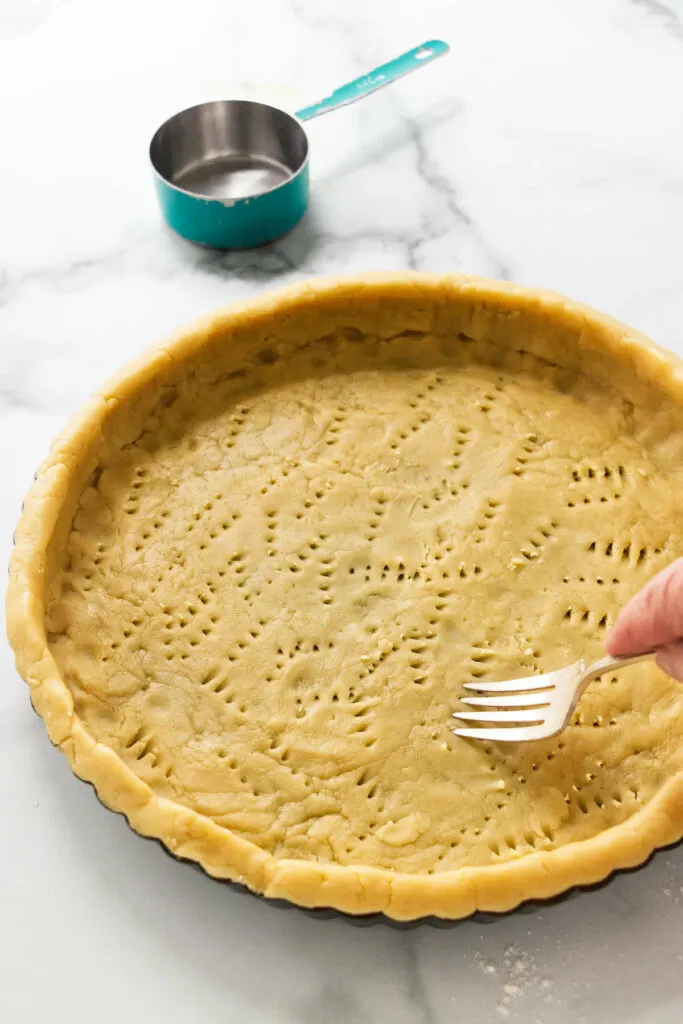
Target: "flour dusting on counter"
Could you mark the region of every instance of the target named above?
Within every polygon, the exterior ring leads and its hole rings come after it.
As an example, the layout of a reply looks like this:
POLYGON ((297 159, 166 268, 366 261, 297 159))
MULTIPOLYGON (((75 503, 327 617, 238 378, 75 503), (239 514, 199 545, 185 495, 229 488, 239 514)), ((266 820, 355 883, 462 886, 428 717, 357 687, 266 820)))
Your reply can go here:
POLYGON ((524 998, 534 993, 537 1003, 539 995, 548 1004, 553 1002, 553 982, 548 978, 542 977, 533 955, 514 945, 508 945, 505 950, 503 956, 497 961, 479 952, 474 953, 475 962, 486 976, 495 980, 498 991, 497 1014, 503 1018, 507 1018, 518 1012, 522 1013, 524 998))

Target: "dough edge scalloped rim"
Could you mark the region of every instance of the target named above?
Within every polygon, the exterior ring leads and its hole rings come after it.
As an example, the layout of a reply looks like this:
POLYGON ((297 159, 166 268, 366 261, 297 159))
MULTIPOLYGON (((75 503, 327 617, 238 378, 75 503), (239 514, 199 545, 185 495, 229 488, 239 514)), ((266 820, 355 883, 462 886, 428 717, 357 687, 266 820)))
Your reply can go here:
POLYGON ((513 308, 540 307, 555 317, 579 322, 588 320, 600 330, 603 350, 628 361, 648 379, 658 381, 683 405, 683 363, 638 332, 613 319, 552 292, 470 276, 403 273, 321 279, 295 284, 217 311, 151 348, 108 381, 69 422, 50 449, 26 498, 15 534, 7 596, 7 630, 19 672, 31 688, 31 703, 44 720, 50 740, 63 751, 76 775, 93 784, 101 801, 111 809, 123 813, 136 833, 159 839, 175 856, 197 862, 209 875, 243 884, 268 898, 283 899, 307 908, 327 907, 349 914, 381 913, 400 922, 432 917, 455 920, 479 911, 498 912, 510 911, 526 900, 551 898, 570 888, 598 883, 616 870, 639 866, 657 849, 683 838, 683 770, 671 778, 648 804, 625 821, 593 837, 550 851, 538 851, 500 865, 457 869, 425 877, 365 866, 323 865, 304 860, 278 859, 200 814, 157 795, 130 770, 112 749, 93 740, 74 711, 72 697, 49 651, 44 624, 43 583, 47 551, 58 513, 84 448, 121 397, 151 382, 162 365, 190 359, 216 333, 273 313, 299 308, 303 303, 363 294, 378 298, 457 295, 475 300, 508 301, 513 308))

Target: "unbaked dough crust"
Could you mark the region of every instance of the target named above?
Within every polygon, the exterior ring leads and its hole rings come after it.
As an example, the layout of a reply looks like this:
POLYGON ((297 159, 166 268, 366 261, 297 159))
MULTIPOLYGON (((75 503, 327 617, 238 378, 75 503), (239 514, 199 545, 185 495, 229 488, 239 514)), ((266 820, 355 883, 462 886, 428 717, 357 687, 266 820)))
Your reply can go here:
POLYGON ((136 829, 217 876, 305 906, 410 919, 506 910, 643 862, 653 850, 683 836, 683 694, 652 666, 633 669, 588 690, 565 737, 537 745, 486 748, 451 736, 449 717, 466 681, 546 670, 599 649, 616 607, 683 549, 680 485, 683 480, 683 379, 679 361, 624 325, 552 293, 469 277, 398 274, 307 282, 219 312, 150 351, 103 387, 63 431, 36 476, 16 532, 7 600, 8 634, 34 706, 76 773, 136 829))

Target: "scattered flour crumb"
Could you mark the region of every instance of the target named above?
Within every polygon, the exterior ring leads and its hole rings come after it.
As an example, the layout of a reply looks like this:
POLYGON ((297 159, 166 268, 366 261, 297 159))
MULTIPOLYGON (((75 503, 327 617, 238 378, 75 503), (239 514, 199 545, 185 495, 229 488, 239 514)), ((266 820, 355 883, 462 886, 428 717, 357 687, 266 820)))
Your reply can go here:
POLYGON ((498 978, 500 985, 500 995, 497 1007, 497 1014, 504 1019, 510 1017, 515 1010, 520 1009, 519 1004, 524 997, 534 991, 542 995, 546 1003, 552 1002, 552 980, 539 977, 538 969, 533 956, 513 946, 509 946, 505 951, 501 961, 497 964, 478 953, 473 954, 475 961, 486 976, 498 978))

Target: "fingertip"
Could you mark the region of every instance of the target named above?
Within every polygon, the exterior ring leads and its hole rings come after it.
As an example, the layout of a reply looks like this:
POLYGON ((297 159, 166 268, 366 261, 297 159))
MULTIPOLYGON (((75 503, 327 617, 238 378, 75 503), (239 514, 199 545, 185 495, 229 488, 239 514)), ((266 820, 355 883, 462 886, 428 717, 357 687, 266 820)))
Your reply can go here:
POLYGON ((613 657, 620 657, 623 653, 619 635, 615 627, 606 638, 605 645, 606 652, 613 657))
POLYGON ((605 641, 605 648, 608 654, 614 657, 618 657, 622 654, 620 640, 619 632, 617 628, 618 622, 608 635, 605 641))
POLYGON ((683 682, 683 641, 680 641, 662 648, 657 652, 656 661, 659 667, 668 675, 679 682, 683 682))
POLYGON ((634 602, 630 602, 618 615, 616 622, 606 640, 605 645, 608 654, 615 657, 632 655, 648 649, 649 644, 647 635, 643 635, 644 631, 642 621, 637 607, 634 602))

